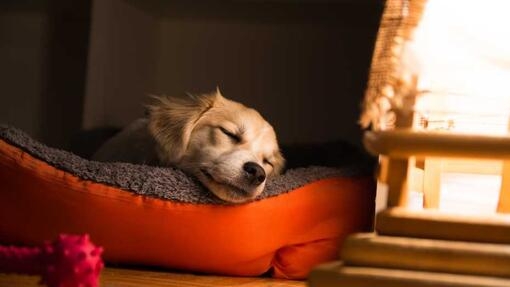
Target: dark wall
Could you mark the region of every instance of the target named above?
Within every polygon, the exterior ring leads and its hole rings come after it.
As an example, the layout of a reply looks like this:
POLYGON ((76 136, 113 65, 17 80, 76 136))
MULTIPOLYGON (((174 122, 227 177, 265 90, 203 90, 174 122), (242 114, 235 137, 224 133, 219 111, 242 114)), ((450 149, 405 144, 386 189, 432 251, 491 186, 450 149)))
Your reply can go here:
POLYGON ((43 140, 49 144, 57 146, 67 146, 69 139, 77 131, 81 129, 87 62, 89 39, 91 1, 50 0, 48 7, 48 52, 47 57, 48 65, 46 71, 46 86, 43 92, 43 100, 42 105, 43 117, 41 123, 41 127, 44 132, 43 140))
POLYGON ((38 139, 55 146, 65 147, 71 135, 81 128, 81 123, 87 58, 90 21, 91 1, 37 0, 9 0, 0 2, 0 122, 13 125, 26 131, 38 139))
POLYGON ((47 0, 43 1, 10 1, 0 3, 0 122, 7 122, 26 130, 37 138, 51 145, 65 147, 70 137, 83 127, 120 126, 141 115, 141 106, 148 93, 180 94, 184 91, 196 92, 209 90, 219 84, 226 95, 256 108, 272 123, 285 142, 322 141, 336 137, 358 143, 360 132, 356 122, 365 85, 379 18, 384 4, 380 0, 289 1, 205 1, 115 0, 126 7, 127 11, 111 10, 118 15, 94 27, 100 17, 108 19, 111 15, 97 15, 98 2, 107 7, 112 0, 84 1, 47 0), (112 41, 93 46, 95 39, 88 38, 91 27, 111 33, 103 36, 112 41), (149 32, 125 17, 129 15, 144 15, 149 32), (89 95, 86 90, 97 98, 86 108, 89 95), (90 62, 89 56, 95 57, 97 51, 104 55, 90 62), (149 43, 138 39, 155 41, 149 43))
POLYGON ((281 143, 322 142, 343 139, 360 146, 360 129, 357 122, 379 18, 382 10, 382 2, 362 0, 310 1, 275 0, 271 1, 219 1, 110 0, 97 2, 94 8, 84 122, 85 127, 124 126, 143 114, 142 104, 147 101, 147 94, 180 96, 187 92, 196 93, 212 91, 218 85, 225 96, 255 108, 274 125, 281 143))
POLYGON ((33 3, 17 4, 14 0, 9 2, 0 2, 0 122, 7 122, 22 128, 38 138, 42 137, 43 133, 40 126, 40 120, 42 116, 42 106, 43 97, 42 93, 46 82, 45 76, 48 36, 48 18, 46 12, 46 5, 33 3))

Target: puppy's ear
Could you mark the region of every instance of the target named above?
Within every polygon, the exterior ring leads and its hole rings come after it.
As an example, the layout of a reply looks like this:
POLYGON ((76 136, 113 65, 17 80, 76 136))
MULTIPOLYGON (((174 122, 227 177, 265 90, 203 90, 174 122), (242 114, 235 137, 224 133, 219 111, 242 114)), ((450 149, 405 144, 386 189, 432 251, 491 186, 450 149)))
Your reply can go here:
POLYGON ((274 157, 275 159, 273 165, 273 171, 275 175, 281 174, 282 173, 285 166, 285 160, 281 152, 279 151, 275 153, 274 157))
POLYGON ((198 96, 189 95, 185 98, 167 97, 154 97, 154 103, 148 106, 149 125, 148 126, 150 134, 154 137, 159 147, 159 151, 160 158, 163 162, 168 164, 177 163, 184 154, 188 145, 191 133, 199 119, 209 110, 214 106, 221 96, 216 93, 212 93, 198 96))

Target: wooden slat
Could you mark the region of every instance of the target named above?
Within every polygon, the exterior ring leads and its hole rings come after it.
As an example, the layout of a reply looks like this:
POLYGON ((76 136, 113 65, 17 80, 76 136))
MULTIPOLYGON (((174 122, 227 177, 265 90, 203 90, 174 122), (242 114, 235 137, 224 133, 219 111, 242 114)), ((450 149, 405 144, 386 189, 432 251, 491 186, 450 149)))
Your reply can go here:
POLYGON ((502 178, 501 185, 498 202, 497 211, 500 213, 510 213, 510 161, 504 161, 503 165, 502 178))
POLYGON ((341 259, 347 265, 413 270, 453 273, 472 275, 477 275, 510 277, 510 245, 439 240, 423 239, 374 235, 374 233, 354 234, 344 241, 341 253, 341 259))
POLYGON ((430 209, 439 209, 439 204, 441 184, 442 160, 434 158, 429 158, 425 160, 423 179, 423 191, 424 203, 423 207, 430 209))
POLYGON ((397 287, 467 287, 506 287, 510 286, 510 279, 481 276, 463 275, 417 271, 410 271, 394 269, 389 269, 365 267, 356 267, 342 266, 341 262, 336 262, 320 266, 313 270, 310 275, 308 282, 310 287, 397 287))
POLYGON ((486 159, 510 159, 510 136, 469 135, 465 134, 457 134, 442 132, 418 132, 407 129, 403 130, 375 131, 364 133, 364 144, 367 150, 372 153, 388 156, 392 158, 399 158, 403 159, 415 156, 420 158, 431 157, 446 157, 486 159))
POLYGON ((381 157, 380 162, 380 166, 378 179, 383 183, 387 184, 388 190, 387 207, 406 207, 408 202, 408 160, 392 159, 381 157))
MULTIPOLYGON (((498 201, 497 211, 501 213, 510 213, 510 160, 508 160, 503 162, 503 166, 501 175, 502 175, 501 185, 500 190, 498 201)), ((510 122, 509 120, 508 126, 509 132, 510 130, 510 122)))
POLYGON ((460 215, 448 214, 433 210, 413 211, 402 208, 389 208, 377 214, 375 230, 382 235, 424 238, 452 240, 510 244, 510 215, 495 214, 493 215, 460 215))

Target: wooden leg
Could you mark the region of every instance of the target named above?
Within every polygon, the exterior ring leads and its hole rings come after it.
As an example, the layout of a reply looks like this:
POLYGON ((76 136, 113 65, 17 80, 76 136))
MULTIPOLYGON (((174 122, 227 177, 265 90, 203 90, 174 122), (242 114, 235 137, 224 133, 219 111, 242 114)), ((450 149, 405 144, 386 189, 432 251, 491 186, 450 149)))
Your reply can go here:
POLYGON ((499 196, 497 211, 499 213, 510 213, 510 161, 505 161, 503 164, 501 186, 499 196))
POLYGON ((384 183, 388 185, 388 194, 387 207, 406 207, 408 202, 408 191, 407 187, 408 169, 408 160, 396 159, 390 159, 385 157, 381 157, 380 163, 379 180, 384 183))
POLYGON ((425 159, 424 172, 423 182, 424 204, 424 208, 429 209, 439 209, 440 188, 441 184, 440 177, 441 179, 442 159, 425 159))

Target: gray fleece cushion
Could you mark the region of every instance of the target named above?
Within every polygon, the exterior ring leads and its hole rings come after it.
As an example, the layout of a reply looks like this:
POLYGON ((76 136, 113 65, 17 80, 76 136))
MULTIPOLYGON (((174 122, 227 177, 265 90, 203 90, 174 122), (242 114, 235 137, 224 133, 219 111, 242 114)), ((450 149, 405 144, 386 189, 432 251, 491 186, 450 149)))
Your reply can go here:
MULTIPOLYGON (((228 204, 217 198, 211 193, 197 180, 178 169, 170 167, 158 167, 125 163, 106 163, 87 160, 67 151, 49 147, 33 139, 22 131, 7 125, 0 125, 0 138, 52 166, 75 175, 80 178, 108 185, 141 195, 180 202, 187 203, 228 204)), ((268 179, 265 191, 255 200, 259 200, 288 192, 317 180, 334 177, 346 177, 366 175, 372 171, 366 164, 355 164, 350 166, 336 167, 329 167, 313 166, 296 168, 288 170, 282 175, 268 179)))

